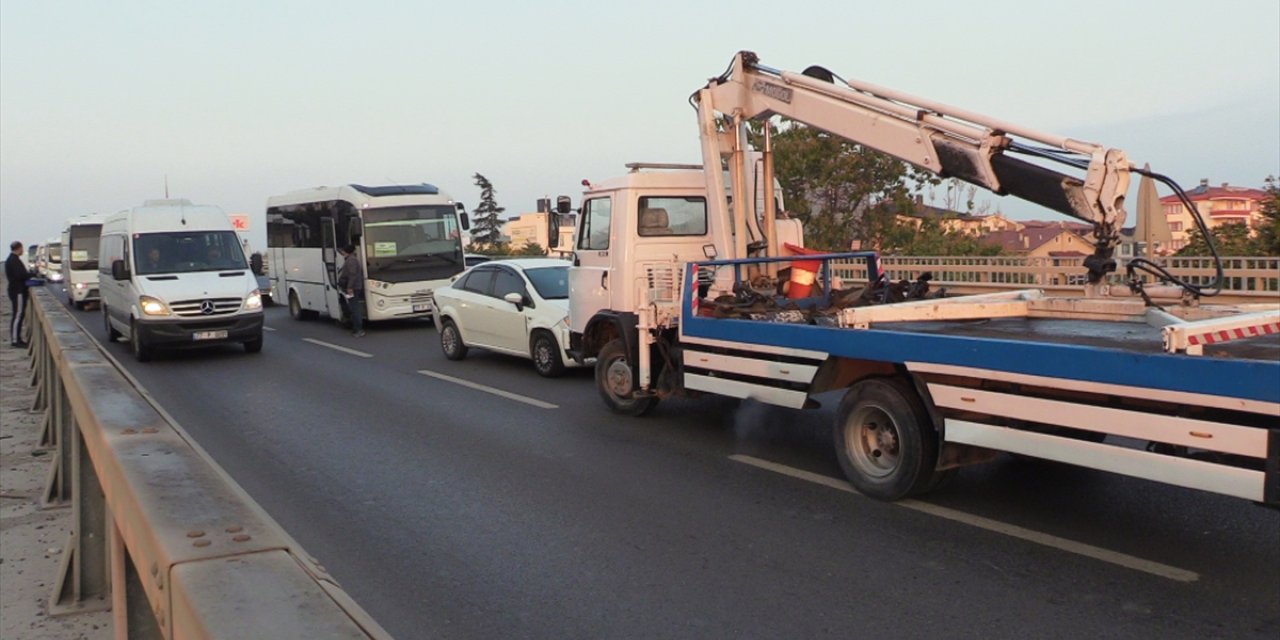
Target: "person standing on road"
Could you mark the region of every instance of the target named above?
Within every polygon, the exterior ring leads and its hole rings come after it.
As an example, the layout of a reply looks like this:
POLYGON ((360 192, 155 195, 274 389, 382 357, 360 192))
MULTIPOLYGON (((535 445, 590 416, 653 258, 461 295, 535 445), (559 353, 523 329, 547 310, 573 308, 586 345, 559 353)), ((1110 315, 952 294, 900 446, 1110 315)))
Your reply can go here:
POLYGON ((19 241, 15 241, 10 244, 11 252, 5 262, 5 273, 8 283, 7 292, 13 311, 9 331, 11 345, 15 347, 26 347, 27 345, 22 339, 22 330, 28 298, 28 289, 27 280, 30 276, 30 272, 21 257, 24 251, 23 244, 19 241))
POLYGON ((353 336, 360 337, 365 335, 363 328, 363 317, 365 306, 363 280, 363 272, 358 258, 355 254, 355 246, 348 244, 338 250, 345 258, 338 277, 338 285, 341 292, 345 295, 353 336))

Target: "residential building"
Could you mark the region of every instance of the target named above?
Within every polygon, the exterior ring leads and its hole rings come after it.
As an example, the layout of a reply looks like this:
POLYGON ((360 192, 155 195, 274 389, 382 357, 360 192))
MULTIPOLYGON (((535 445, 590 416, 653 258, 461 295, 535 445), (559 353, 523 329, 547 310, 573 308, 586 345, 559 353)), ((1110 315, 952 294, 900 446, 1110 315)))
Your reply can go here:
MULTIPOLYGON (((1186 192, 1188 198, 1196 208, 1210 229, 1226 224, 1246 224, 1250 230, 1250 235, 1254 235, 1262 221, 1261 204, 1267 197, 1267 193, 1260 189, 1230 186, 1227 182, 1218 187, 1210 186, 1208 179, 1201 179, 1199 186, 1186 192)), ((1191 231, 1197 227, 1193 216, 1176 195, 1170 195, 1159 198, 1170 229, 1172 240, 1171 250, 1175 251, 1185 246, 1190 241, 1191 231)))
MULTIPOLYGON (((530 212, 511 218, 502 226, 502 234, 509 239, 510 247, 513 251, 519 250, 530 244, 535 243, 544 249, 549 249, 549 212, 530 212)), ((573 214, 561 216, 559 232, 559 245, 552 255, 563 255, 572 252, 574 229, 576 220, 573 214)))
POLYGON ((1061 222, 1026 221, 1021 230, 1006 230, 990 232, 981 236, 984 243, 1001 246, 1006 254, 1033 257, 1073 258, 1088 256, 1094 251, 1094 244, 1087 239, 1090 226, 1081 224, 1061 222))

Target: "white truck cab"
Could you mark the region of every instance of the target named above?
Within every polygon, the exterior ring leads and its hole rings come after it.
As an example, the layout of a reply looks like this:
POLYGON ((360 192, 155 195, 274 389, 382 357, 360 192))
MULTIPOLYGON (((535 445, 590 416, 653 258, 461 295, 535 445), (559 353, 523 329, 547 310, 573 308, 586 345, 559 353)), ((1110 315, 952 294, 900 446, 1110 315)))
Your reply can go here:
POLYGON ((200 346, 220 342, 241 342, 249 354, 259 352, 263 345, 263 323, 262 300, 233 225, 225 213, 217 206, 195 205, 184 199, 152 200, 110 216, 103 222, 100 255, 101 308, 109 340, 127 336, 135 357, 140 361, 148 360, 156 347, 200 346))

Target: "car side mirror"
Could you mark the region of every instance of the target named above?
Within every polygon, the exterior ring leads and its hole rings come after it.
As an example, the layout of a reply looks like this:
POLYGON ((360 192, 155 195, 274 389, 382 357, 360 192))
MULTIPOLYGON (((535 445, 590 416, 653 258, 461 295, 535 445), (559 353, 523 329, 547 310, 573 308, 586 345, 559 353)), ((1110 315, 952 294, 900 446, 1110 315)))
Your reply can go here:
POLYGON ((118 260, 113 261, 111 265, 111 273, 114 280, 126 280, 130 279, 130 273, 124 260, 118 260))
POLYGON ((503 298, 504 300, 514 305, 518 311, 523 311, 525 301, 524 294, 517 292, 512 292, 507 294, 503 298))

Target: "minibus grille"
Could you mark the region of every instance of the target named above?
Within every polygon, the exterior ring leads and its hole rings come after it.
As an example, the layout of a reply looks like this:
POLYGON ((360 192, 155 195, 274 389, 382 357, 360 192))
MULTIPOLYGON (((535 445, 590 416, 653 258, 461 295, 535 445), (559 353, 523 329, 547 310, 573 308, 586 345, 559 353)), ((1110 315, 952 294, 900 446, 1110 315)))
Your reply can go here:
POLYGON ((242 302, 241 298, 214 298, 210 299, 185 300, 172 303, 169 308, 175 315, 183 317, 202 317, 223 315, 235 313, 241 308, 242 302))

